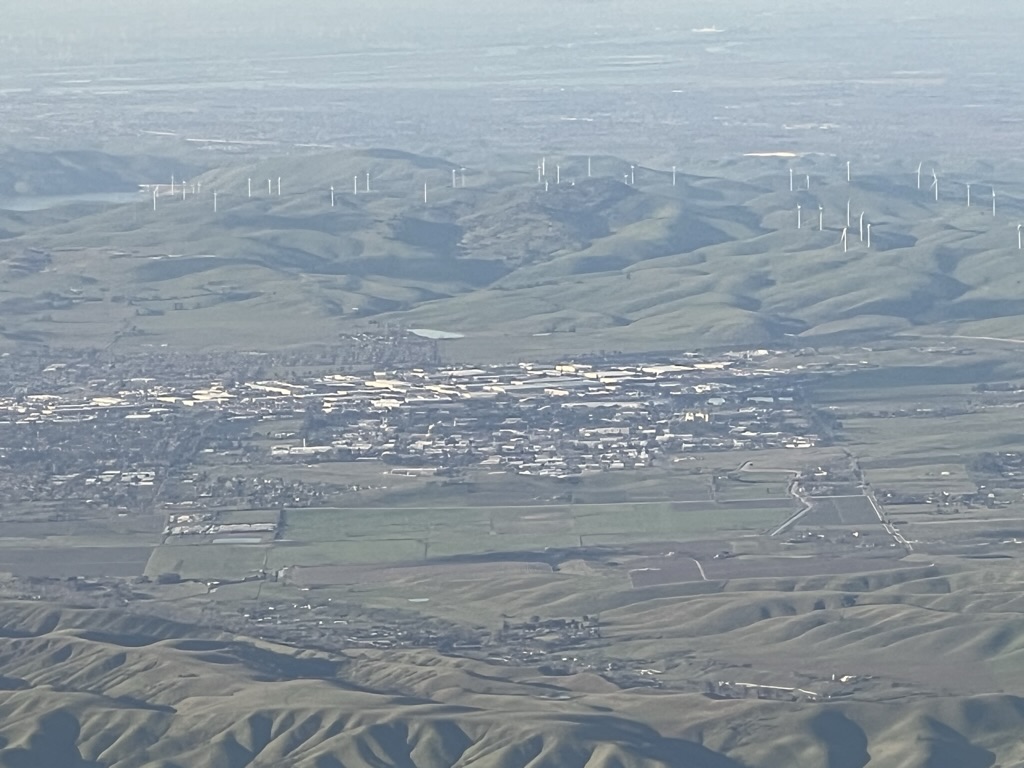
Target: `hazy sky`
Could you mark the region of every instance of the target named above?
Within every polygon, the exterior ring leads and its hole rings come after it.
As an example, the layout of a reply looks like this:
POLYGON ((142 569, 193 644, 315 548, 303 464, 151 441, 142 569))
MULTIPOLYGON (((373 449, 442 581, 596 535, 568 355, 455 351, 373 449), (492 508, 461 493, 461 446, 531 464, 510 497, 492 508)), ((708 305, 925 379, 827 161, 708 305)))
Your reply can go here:
POLYGON ((638 137, 634 124, 665 132, 657 141, 685 143, 680 125, 693 137, 721 136, 738 126, 748 133, 804 123, 842 125, 853 135, 875 134, 880 123, 910 143, 907 124, 933 137, 955 124, 958 144, 982 129, 1014 131, 1023 118, 1024 84, 1016 74, 1024 67, 1024 3, 1001 0, 628 0, 8 0, 0 28, 0 94, 10 94, 0 113, 25 136, 70 135, 101 113, 110 135, 131 135, 140 125, 158 125, 182 132, 230 133, 242 114, 273 114, 296 139, 369 142, 453 141, 486 135, 495 143, 509 140, 502 132, 515 123, 524 134, 571 135, 562 143, 599 145, 615 130, 638 137), (605 120, 592 125, 563 123, 578 115, 605 120), (713 26, 722 34, 697 33, 713 26))
POLYGON ((908 29, 957 20, 948 32, 968 41, 999 23, 997 30, 1010 37, 1024 15, 1021 3, 986 0, 970 3, 957 0, 862 0, 855 4, 833 0, 732 0, 728 2, 684 2, 677 0, 376 0, 55 0, 6 3, 0 38, 6 56, 16 55, 22 67, 56 61, 85 62, 137 56, 148 49, 166 58, 190 57, 204 50, 213 55, 231 53, 247 56, 301 45, 304 52, 385 47, 457 48, 468 45, 524 43, 539 40, 584 41, 595 36, 659 31, 670 34, 695 26, 743 26, 750 29, 813 28, 818 19, 831 32, 844 29, 863 46, 864 56, 871 56, 870 30, 894 25, 908 29))

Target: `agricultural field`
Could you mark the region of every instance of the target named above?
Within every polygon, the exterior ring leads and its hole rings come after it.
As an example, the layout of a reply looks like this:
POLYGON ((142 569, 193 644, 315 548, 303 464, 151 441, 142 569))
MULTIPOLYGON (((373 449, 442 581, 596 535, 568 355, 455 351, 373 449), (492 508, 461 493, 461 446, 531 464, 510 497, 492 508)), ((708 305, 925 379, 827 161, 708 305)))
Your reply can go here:
POLYGON ((284 512, 279 540, 267 544, 185 543, 166 544, 155 549, 145 571, 151 577, 172 571, 186 578, 240 579, 264 569, 275 570, 290 566, 363 565, 427 562, 456 557, 514 557, 516 553, 617 546, 631 543, 685 541, 716 536, 755 536, 783 520, 796 509, 792 499, 777 499, 770 503, 734 502, 670 502, 546 505, 516 507, 295 509, 284 512))
POLYGON ((867 496, 815 497, 811 502, 811 509, 799 519, 799 525, 808 527, 863 526, 878 525, 879 519, 867 496))

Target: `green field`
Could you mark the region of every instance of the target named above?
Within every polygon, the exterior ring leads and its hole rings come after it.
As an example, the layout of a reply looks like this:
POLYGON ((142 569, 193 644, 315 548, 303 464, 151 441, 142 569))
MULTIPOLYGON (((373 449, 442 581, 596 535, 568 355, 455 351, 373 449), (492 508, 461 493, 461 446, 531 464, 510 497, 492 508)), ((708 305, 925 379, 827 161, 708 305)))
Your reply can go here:
POLYGON ((186 578, 241 578, 265 567, 271 570, 291 565, 364 564, 407 562, 440 557, 630 543, 686 540, 710 536, 760 532, 782 521, 792 511, 788 508, 758 508, 754 505, 716 505, 711 502, 656 502, 628 504, 543 505, 515 507, 377 508, 298 509, 285 511, 281 540, 267 545, 235 544, 163 545, 154 550, 145 572, 151 577, 173 571, 186 578))
POLYGON ((239 579, 252 575, 264 567, 269 547, 265 545, 247 545, 204 544, 200 545, 164 545, 154 549, 145 570, 146 575, 153 578, 165 573, 178 573, 182 578, 199 579, 239 579))

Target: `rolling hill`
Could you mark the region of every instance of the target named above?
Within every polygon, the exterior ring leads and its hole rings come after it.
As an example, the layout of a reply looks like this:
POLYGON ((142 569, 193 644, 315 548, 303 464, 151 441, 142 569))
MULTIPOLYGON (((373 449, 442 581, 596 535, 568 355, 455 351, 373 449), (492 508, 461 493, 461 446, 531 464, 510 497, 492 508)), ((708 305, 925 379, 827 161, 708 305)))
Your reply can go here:
MULTIPOLYGON (((609 657, 655 658, 667 680, 681 674, 705 680, 743 675, 760 682, 785 659, 797 675, 820 675, 831 667, 875 676, 869 688, 822 702, 716 697, 684 690, 618 687, 595 670, 551 676, 525 663, 510 665, 411 649, 315 652, 146 615, 17 599, 0 601, 4 638, 0 658, 0 766, 64 768, 322 766, 536 766, 756 768, 793 764, 814 768, 861 768, 872 765, 983 768, 1024 759, 1017 734, 1024 725, 1024 700, 1011 692, 981 693, 985 677, 1015 670, 1002 684, 1016 685, 1021 647, 1006 596, 1019 592, 1019 574, 1011 568, 949 571, 925 567, 902 574, 732 582, 696 594, 690 586, 614 592, 602 614, 609 657), (713 660, 734 659, 730 669, 713 660)), ((511 612, 543 599, 552 586, 517 584, 511 612)), ((507 583, 452 584, 462 601, 478 601, 507 583)))
MULTIPOLYGON (((148 192, 122 206, 72 200, 62 207, 0 214, 1 323, 7 339, 90 345, 139 342, 189 347, 274 346, 324 341, 383 322, 465 333, 464 347, 513 356, 532 349, 675 349, 698 346, 867 340, 904 332, 1012 336, 1024 314, 1024 287, 1016 277, 1018 191, 1004 181, 996 218, 980 192, 973 207, 917 189, 912 168, 867 167, 848 184, 842 164, 830 157, 736 158, 677 173, 638 168, 611 157, 594 158, 594 177, 586 178, 586 157, 547 158, 548 185, 538 184, 532 158, 504 159, 504 169, 468 168, 447 160, 384 149, 272 158, 204 171, 189 179, 188 189, 161 187, 155 208, 148 192), (787 169, 792 163, 812 178, 812 189, 788 191, 787 169), (849 200, 852 218, 847 252, 838 244, 849 200), (859 212, 871 228, 871 247, 860 240, 859 212)), ((89 162, 118 177, 148 179, 152 161, 78 157, 83 176, 90 177, 89 162)), ((21 164, 38 163, 42 175, 65 160, 21 157, 21 164)), ((992 171, 973 167, 949 173, 959 181, 992 171)), ((963 194, 947 179, 948 196, 963 194)))

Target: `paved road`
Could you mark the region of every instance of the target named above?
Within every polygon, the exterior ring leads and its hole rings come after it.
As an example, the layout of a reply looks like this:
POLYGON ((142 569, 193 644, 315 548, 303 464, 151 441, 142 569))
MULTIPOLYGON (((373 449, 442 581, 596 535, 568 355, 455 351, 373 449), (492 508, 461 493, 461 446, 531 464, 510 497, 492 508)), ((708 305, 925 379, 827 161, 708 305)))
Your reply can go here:
POLYGON ((911 543, 903 537, 897 528, 888 521, 883 512, 881 507, 875 499, 873 492, 867 491, 866 495, 879 521, 883 527, 894 539, 896 543, 902 546, 909 552, 913 552, 913 547, 911 543))
POLYGON ((703 567, 699 560, 691 557, 690 559, 694 562, 697 567, 701 577, 703 581, 708 581, 707 577, 703 567))

